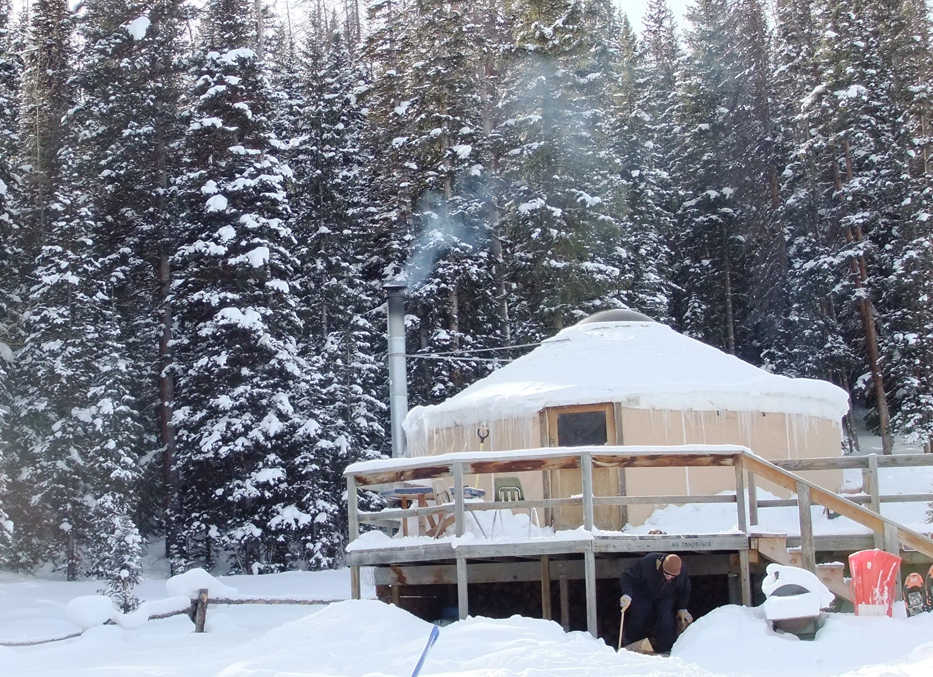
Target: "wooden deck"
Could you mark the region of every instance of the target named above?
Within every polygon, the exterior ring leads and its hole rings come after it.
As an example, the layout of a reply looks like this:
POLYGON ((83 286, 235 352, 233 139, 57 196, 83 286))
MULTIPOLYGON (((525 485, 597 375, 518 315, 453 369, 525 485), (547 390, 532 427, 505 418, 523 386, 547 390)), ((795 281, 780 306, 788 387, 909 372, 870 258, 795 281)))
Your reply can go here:
MULTIPOLYGON (((881 504, 887 498, 878 492, 878 467, 933 465, 933 456, 853 457, 787 462, 799 471, 861 466, 866 474, 866 494, 848 499, 737 446, 691 447, 604 447, 463 453, 357 464, 347 468, 351 543, 359 534, 359 524, 446 512, 453 515, 457 538, 465 534, 466 514, 475 510, 554 507, 572 502, 582 505, 582 529, 541 538, 495 540, 447 538, 431 542, 395 542, 348 548, 347 557, 353 577, 353 596, 359 597, 359 566, 375 567, 376 586, 391 586, 394 596, 402 586, 456 585, 459 618, 469 614, 468 585, 482 583, 541 582, 541 616, 551 619, 551 581, 560 582, 561 619, 566 628, 568 581, 585 581, 586 627, 595 636, 597 628, 597 580, 616 579, 635 558, 649 552, 677 552, 683 556, 690 575, 729 575, 734 584, 736 601, 751 604, 751 569, 773 561, 812 569, 840 597, 848 594, 841 563, 824 563, 865 548, 880 547, 900 555, 907 562, 933 562, 933 540, 879 514, 881 504), (733 533, 635 535, 594 529, 594 505, 735 502, 738 529, 733 533), (735 470, 735 494, 727 496, 593 496, 592 467, 732 466, 735 470), (583 490, 580 496, 519 501, 506 504, 463 501, 464 475, 569 468, 581 470, 583 490), (453 504, 366 513, 359 510, 356 499, 358 488, 371 488, 440 477, 454 478, 453 504), (798 506, 800 536, 760 533, 756 526, 758 508, 774 504, 798 506), (868 528, 872 533, 861 535, 821 535, 812 533, 810 505, 821 505, 868 528), (760 478, 794 492, 794 499, 758 501, 755 486, 760 478)), ((917 495, 914 500, 931 500, 933 495, 917 495)))

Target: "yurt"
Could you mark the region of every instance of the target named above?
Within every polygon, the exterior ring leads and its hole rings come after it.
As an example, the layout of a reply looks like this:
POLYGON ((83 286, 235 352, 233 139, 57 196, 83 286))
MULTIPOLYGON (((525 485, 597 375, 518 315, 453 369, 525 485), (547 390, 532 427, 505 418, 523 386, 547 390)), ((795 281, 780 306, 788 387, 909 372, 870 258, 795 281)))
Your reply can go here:
MULTIPOLYGON (((403 422, 408 456, 421 456, 463 451, 500 451, 562 446, 625 445, 739 444, 768 459, 793 459, 841 455, 841 420, 849 408, 846 392, 827 382, 772 374, 631 310, 614 310, 598 313, 564 330, 531 351, 437 405, 412 408, 403 422)), ((598 469, 593 476, 596 495, 711 495, 734 488, 734 472, 721 468, 598 469)), ((579 471, 562 470, 519 474, 507 483, 519 485, 524 498, 572 496, 581 492, 579 471)), ((655 506, 601 507, 596 512, 597 525, 608 530, 642 522, 655 506)), ((561 507, 552 518, 554 527, 578 526, 580 507, 561 507)), ((826 470, 808 477, 834 491, 840 487, 841 473, 826 470)), ((475 478, 488 495, 496 495, 496 477, 475 478)))

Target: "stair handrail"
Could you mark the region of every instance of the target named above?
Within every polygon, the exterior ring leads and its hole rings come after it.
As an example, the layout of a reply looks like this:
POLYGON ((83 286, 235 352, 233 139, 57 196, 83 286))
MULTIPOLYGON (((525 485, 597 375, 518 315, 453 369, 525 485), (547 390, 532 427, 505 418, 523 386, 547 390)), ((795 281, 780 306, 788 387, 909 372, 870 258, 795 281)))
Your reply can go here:
POLYGON ((749 451, 736 452, 745 470, 797 494, 800 523, 802 561, 806 568, 815 570, 815 552, 810 514, 810 503, 815 502, 872 530, 880 539, 888 551, 898 554, 902 543, 933 559, 933 540, 922 534, 849 500, 838 494, 779 466, 749 451))

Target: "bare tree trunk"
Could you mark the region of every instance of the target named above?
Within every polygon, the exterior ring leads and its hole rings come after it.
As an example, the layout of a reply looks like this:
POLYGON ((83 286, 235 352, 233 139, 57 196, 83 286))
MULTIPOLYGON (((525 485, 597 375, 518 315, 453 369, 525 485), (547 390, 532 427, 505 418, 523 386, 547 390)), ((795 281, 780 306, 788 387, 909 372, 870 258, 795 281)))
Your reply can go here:
POLYGON ((68 533, 66 541, 66 555, 67 559, 66 570, 66 581, 76 581, 78 572, 78 563, 76 541, 74 534, 75 525, 71 524, 71 529, 68 533))
POLYGON ((175 539, 170 517, 170 509, 177 489, 174 473, 174 463, 176 444, 174 428, 172 422, 174 390, 174 379, 169 367, 171 361, 172 313, 169 297, 171 282, 171 272, 168 254, 163 252, 160 256, 159 267, 159 303, 162 329, 159 342, 159 409, 160 429, 163 446, 162 471, 165 495, 163 502, 164 517, 166 530, 165 549, 166 558, 171 555, 170 548, 175 539))
MULTIPOLYGON (((872 313, 870 294, 867 284, 868 275, 866 262, 863 254, 859 253, 849 261, 856 288, 856 305, 858 309, 863 329, 879 420, 879 430, 882 441, 883 454, 891 454, 893 450, 893 440, 890 429, 890 419, 880 362, 880 354, 876 327, 872 313)), ((850 149, 848 141, 843 140, 843 146, 847 180, 853 179, 853 168, 850 149)), ((862 233, 860 228, 847 227, 845 233, 847 243, 856 244, 862 242, 862 233)), ((834 172, 837 193, 842 187, 837 164, 834 162, 834 172)))
MULTIPOLYGON (((506 267, 503 254, 500 212, 493 195, 487 197, 486 213, 490 236, 490 245, 492 257, 495 262, 493 272, 495 282, 498 320, 503 342, 506 346, 512 343, 509 300, 506 278, 506 267)), ((497 124, 496 89, 497 80, 496 61, 492 54, 479 64, 480 78, 485 85, 483 121, 484 135, 488 139, 497 124)), ((486 12, 482 14, 488 20, 484 28, 486 38, 491 41, 496 38, 493 12, 486 12)), ((499 157, 494 154, 491 158, 491 175, 498 176, 500 168, 499 157)))
POLYGON ((256 54, 261 61, 264 57, 264 25, 262 7, 262 0, 254 0, 254 10, 256 26, 256 54))
POLYGON ((721 224, 721 233, 723 252, 723 268, 722 273, 724 292, 724 301, 726 344, 727 351, 731 354, 735 354, 734 311, 732 295, 732 286, 730 240, 725 224, 721 224))

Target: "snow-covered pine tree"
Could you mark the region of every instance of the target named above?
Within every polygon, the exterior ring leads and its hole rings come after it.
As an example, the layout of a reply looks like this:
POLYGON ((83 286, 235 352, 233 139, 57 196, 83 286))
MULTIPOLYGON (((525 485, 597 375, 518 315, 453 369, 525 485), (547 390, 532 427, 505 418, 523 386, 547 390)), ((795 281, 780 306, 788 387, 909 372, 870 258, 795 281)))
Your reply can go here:
MULTIPOLYGON (((470 3, 422 2, 412 20, 414 36, 404 57, 408 66, 404 74, 406 100, 397 113, 400 126, 398 152, 412 182, 414 203, 410 223, 414 237, 405 271, 409 282, 409 311, 418 317, 418 325, 409 340, 413 352, 442 352, 485 348, 502 342, 497 336, 499 324, 492 320, 497 308, 491 240, 492 226, 488 219, 492 200, 489 138, 482 119, 487 93, 480 87, 485 55, 492 48, 483 32, 476 30, 479 17, 470 3)), ((424 360, 410 363, 410 389, 413 402, 436 402, 449 396, 488 370, 484 362, 424 360)))
POLYGON ((125 500, 123 492, 114 494, 108 493, 98 499, 92 513, 92 522, 96 531, 96 537, 88 547, 88 575, 107 581, 107 585, 100 592, 110 597, 125 614, 138 607, 139 601, 134 592, 135 586, 141 581, 142 567, 143 541, 133 519, 131 507, 125 500))
MULTIPOLYGON (((77 128, 81 151, 77 159, 83 182, 74 188, 90 195, 88 207, 95 215, 95 239, 102 276, 110 283, 122 342, 121 369, 128 371, 123 376, 121 405, 134 417, 134 424, 117 430, 119 448, 134 458, 152 457, 151 477, 161 479, 162 458, 149 452, 159 446, 170 446, 163 429, 160 445, 157 416, 143 416, 157 401, 158 348, 163 327, 159 321, 160 296, 146 291, 160 289, 166 221, 171 218, 166 202, 166 177, 174 160, 169 154, 181 135, 176 122, 177 91, 174 83, 178 73, 170 51, 178 47, 180 4, 177 0, 130 4, 112 0, 90 0, 85 6, 79 26, 83 45, 79 68, 73 81, 80 103, 68 114, 71 126, 77 128)), ((159 527, 163 482, 157 481, 129 487, 134 496, 124 498, 138 516, 137 505, 143 500, 148 528, 159 527)))
POLYGON ((501 104, 506 117, 497 131, 503 138, 501 170, 509 185, 503 198, 508 242, 506 256, 516 299, 510 310, 515 328, 513 341, 537 340, 597 310, 622 306, 624 251, 619 246, 620 228, 615 211, 623 198, 614 156, 607 154, 612 85, 617 75, 612 71, 615 22, 611 3, 555 0, 536 0, 517 4, 517 42, 504 71, 501 104))
POLYGON ((4 506, 10 501, 8 476, 16 467, 12 446, 11 425, 12 389, 10 383, 17 329, 16 309, 20 280, 19 273, 21 257, 18 253, 16 244, 20 235, 13 204, 17 186, 17 180, 11 160, 17 156, 16 113, 21 62, 14 52, 14 40, 10 32, 11 6, 9 0, 0 0, 0 567, 11 564, 12 526, 4 506))
POLYGON ((742 157, 735 155, 736 107, 743 94, 731 32, 732 8, 726 0, 698 0, 687 15, 692 25, 686 36, 687 55, 678 81, 679 97, 678 122, 681 130, 675 170, 682 196, 674 245, 675 279, 680 292, 675 298, 675 316, 681 329, 687 334, 732 353, 736 352, 741 340, 737 335, 746 292, 746 251, 741 207, 737 200, 737 179, 743 175, 742 157))
MULTIPOLYGON (((783 235, 785 260, 780 300, 774 301, 774 337, 762 353, 762 360, 770 370, 791 376, 827 379, 851 393, 851 375, 856 369, 857 355, 847 335, 846 315, 838 305, 838 278, 833 243, 827 236, 829 216, 827 200, 832 191, 832 178, 820 170, 819 153, 810 141, 816 113, 807 103, 820 84, 820 75, 815 57, 822 33, 823 11, 809 0, 780 0, 776 5, 774 89, 776 93, 775 113, 776 153, 783 158, 783 169, 779 175, 779 203, 775 220, 783 235)), ((858 448, 850 415, 844 418, 847 447, 858 448)))
POLYGON ((367 130, 364 144, 372 160, 370 164, 372 180, 368 193, 369 211, 367 215, 373 236, 373 255, 367 266, 367 276, 373 279, 394 278, 403 270, 412 240, 410 218, 415 198, 409 174, 413 168, 404 164, 402 146, 406 140, 403 127, 408 98, 404 77, 406 69, 405 57, 413 32, 412 21, 414 1, 410 0, 368 0, 366 4, 367 30, 363 58, 371 73, 361 97, 363 106, 367 109, 367 130))
POLYGON ((879 283, 884 274, 879 267, 878 247, 886 245, 895 226, 898 205, 903 199, 903 185, 900 178, 906 170, 905 159, 899 154, 891 121, 898 117, 892 96, 890 65, 884 64, 879 39, 879 7, 856 0, 836 0, 824 11, 824 32, 814 57, 820 81, 803 103, 803 113, 809 123, 807 145, 825 186, 823 206, 826 218, 821 237, 830 249, 837 309, 848 322, 849 342, 864 349, 855 385, 870 405, 887 454, 892 447, 878 323, 884 314, 875 307, 879 297, 879 283))
POLYGON ((124 355, 116 309, 96 245, 96 223, 89 196, 81 187, 84 175, 81 161, 80 124, 71 126, 59 156, 61 188, 48 209, 57 216, 49 225, 36 267, 37 283, 29 290, 24 323, 27 338, 16 363, 20 378, 16 398, 19 434, 22 440, 23 479, 29 500, 23 504, 19 532, 26 540, 21 547, 32 562, 47 558, 65 565, 69 581, 77 578, 82 550, 94 533, 90 516, 93 498, 105 482, 110 482, 114 464, 133 477, 136 462, 128 452, 135 427, 127 389, 128 364, 124 355))
POLYGON ((783 158, 777 145, 776 98, 773 76, 772 31, 768 24, 764 0, 735 0, 731 20, 732 47, 735 57, 735 78, 741 85, 733 116, 733 157, 742 158, 734 179, 736 208, 740 211, 741 233, 747 253, 747 285, 740 297, 742 301, 736 320, 737 339, 742 356, 757 363, 763 350, 773 342, 776 331, 777 318, 773 310, 782 301, 780 292, 785 268, 784 238, 776 222, 780 201, 778 176, 783 164, 783 158))
MULTIPOLYGON (((47 262, 51 251, 43 248, 50 230, 52 197, 59 185, 61 118, 70 101, 68 84, 71 31, 71 18, 64 0, 41 0, 34 5, 25 25, 26 37, 21 52, 24 56, 24 68, 20 91, 17 159, 22 173, 17 211, 20 250, 18 275, 24 280, 47 262)), ((11 563, 16 568, 28 568, 46 559, 53 550, 58 562, 69 560, 69 574, 77 574, 77 551, 68 547, 68 522, 54 519, 53 511, 63 508, 62 502, 54 503, 52 495, 37 509, 37 505, 45 500, 43 494, 56 480, 43 476, 45 470, 37 465, 53 433, 52 426, 58 417, 59 395, 45 390, 46 384, 36 380, 28 361, 35 356, 35 338, 45 323, 31 293, 24 285, 21 294, 23 353, 30 353, 24 360, 18 354, 16 368, 12 375, 13 417, 8 429, 9 437, 16 445, 7 450, 20 472, 11 477, 6 510, 16 526, 11 563), (25 401, 38 407, 31 410, 21 407, 25 401), (40 477, 48 481, 45 487, 38 486, 40 477)), ((56 335, 47 346, 52 353, 62 333, 60 325, 56 332, 50 324, 45 328, 56 335)), ((55 360, 45 359, 48 373, 56 370, 55 360)), ((49 281, 36 276, 41 286, 49 281)), ((72 498, 78 494, 66 489, 72 498)))
MULTIPOLYGON (((162 448, 161 454, 146 453, 149 461, 142 469, 145 475, 139 498, 139 526, 144 532, 169 531, 168 506, 175 497, 175 483, 172 471, 175 446, 174 430, 171 422, 174 385, 170 364, 173 317, 169 296, 172 276, 170 258, 174 251, 178 210, 169 182, 180 174, 179 148, 184 128, 179 110, 186 45, 182 38, 189 7, 183 0, 151 0, 145 14, 139 13, 121 28, 134 30, 132 45, 124 42, 124 49, 132 48, 133 57, 125 73, 116 74, 117 81, 125 81, 131 91, 115 94, 117 119, 111 131, 122 131, 123 140, 116 139, 105 155, 110 163, 112 192, 131 195, 126 205, 107 199, 129 229, 125 245, 144 266, 131 268, 137 288, 127 285, 122 289, 130 291, 123 306, 130 311, 128 349, 137 362, 140 411, 152 413, 143 419, 144 449, 162 448)), ((166 550, 173 541, 172 533, 166 533, 166 550)))
POLYGON ((671 291, 670 272, 671 254, 667 244, 671 231, 670 197, 662 150, 658 145, 665 138, 657 132, 664 119, 664 111, 649 91, 652 86, 646 65, 644 52, 627 18, 622 18, 619 42, 619 78, 614 101, 616 117, 613 150, 618 158, 625 197, 624 208, 620 213, 622 235, 619 246, 627 249, 626 282, 623 299, 628 306, 646 314, 659 322, 670 323, 669 302, 671 291))
POLYGON ((47 209, 56 190, 59 164, 57 158, 63 129, 60 123, 70 101, 67 85, 72 51, 72 20, 67 0, 37 0, 30 8, 28 35, 24 51, 24 64, 19 121, 20 150, 24 171, 20 218, 23 227, 26 262, 35 260, 49 222, 54 217, 47 209))
POLYGON ((281 144, 274 138, 268 121, 270 97, 256 53, 248 47, 254 39, 246 0, 214 0, 208 4, 204 39, 195 60, 188 126, 183 148, 186 170, 175 185, 183 209, 177 235, 179 246, 172 262, 176 271, 171 300, 176 318, 173 371, 176 381, 174 424, 177 434, 175 467, 180 495, 175 516, 179 525, 176 558, 210 565, 222 550, 231 557, 231 570, 254 572, 274 570, 286 564, 288 547, 276 525, 291 511, 289 465, 297 454, 306 414, 299 408, 307 389, 308 366, 300 356, 301 322, 297 314, 295 238, 289 226, 290 212, 286 190, 292 171, 277 158, 281 144))
POLYGON ((891 0, 879 18, 881 51, 892 78, 891 86, 898 117, 893 121, 898 148, 906 160, 907 172, 899 177, 905 191, 897 210, 897 225, 881 252, 886 273, 880 302, 887 330, 881 339, 885 357, 883 367, 890 397, 892 430, 933 452, 933 209, 933 168, 930 164, 930 154, 933 143, 930 121, 933 116, 933 54, 929 16, 925 3, 912 0, 891 0))
POLYGON ((303 108, 298 116, 296 150, 293 160, 295 179, 293 204, 302 270, 300 289, 304 336, 302 348, 311 363, 312 381, 306 408, 314 413, 314 422, 302 428, 302 451, 294 462, 296 511, 292 526, 302 546, 300 555, 311 569, 330 567, 340 562, 346 538, 346 504, 342 470, 352 461, 378 456, 384 436, 385 369, 376 361, 382 332, 371 320, 371 310, 379 305, 381 291, 363 278, 364 263, 372 254, 365 211, 368 156, 361 147, 364 119, 356 94, 365 82, 360 67, 353 62, 342 34, 327 32, 321 25, 310 34, 302 56, 300 85, 303 108))

